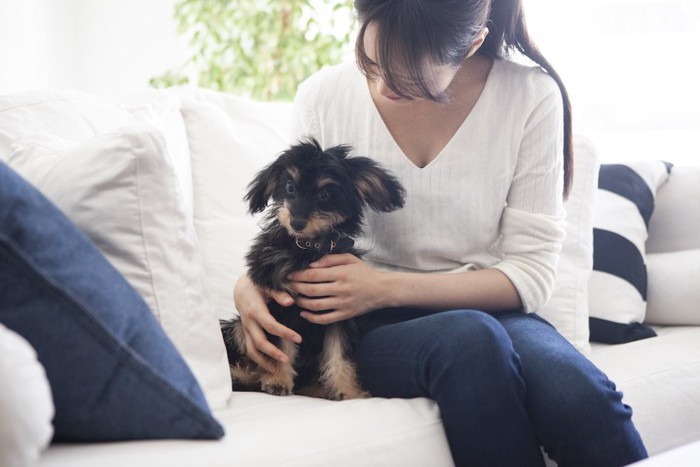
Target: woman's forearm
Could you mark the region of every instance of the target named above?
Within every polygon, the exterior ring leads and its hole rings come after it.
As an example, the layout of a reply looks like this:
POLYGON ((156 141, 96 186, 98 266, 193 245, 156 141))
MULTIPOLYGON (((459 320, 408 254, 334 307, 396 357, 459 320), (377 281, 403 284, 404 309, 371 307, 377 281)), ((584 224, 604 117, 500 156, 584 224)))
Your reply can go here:
POLYGON ((495 268, 450 274, 438 274, 391 272, 386 272, 382 280, 386 291, 386 307, 409 307, 439 310, 466 308, 487 311, 514 310, 522 307, 522 303, 515 287, 505 274, 495 268))

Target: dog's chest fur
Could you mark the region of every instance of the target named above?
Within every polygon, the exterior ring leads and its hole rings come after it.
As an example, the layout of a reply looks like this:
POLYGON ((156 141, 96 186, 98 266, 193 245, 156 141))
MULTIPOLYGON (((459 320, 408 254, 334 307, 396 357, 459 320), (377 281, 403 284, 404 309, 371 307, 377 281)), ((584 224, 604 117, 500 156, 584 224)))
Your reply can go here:
MULTIPOLYGON (((310 240, 297 240, 288 234, 285 228, 273 221, 258 235, 250 252, 247 257, 249 276, 255 284, 266 288, 291 292, 286 286, 288 275, 292 272, 309 268, 309 264, 328 254, 350 253, 360 258, 362 252, 354 248, 352 239, 345 237, 336 242, 336 247, 330 251, 329 241, 338 239, 336 235, 330 234, 326 237, 310 240)), ((308 359, 321 353, 326 326, 311 323, 300 316, 301 308, 296 305, 284 307, 271 300, 268 304, 270 312, 277 321, 302 335, 304 339, 299 351, 302 358, 308 359)), ((268 335, 271 341, 276 341, 276 336, 268 335)), ((354 325, 351 320, 347 324, 352 329, 354 325)))
POLYGON ((310 241, 311 245, 305 247, 304 240, 298 241, 287 233, 286 229, 276 222, 272 222, 257 236, 252 248, 246 257, 249 277, 256 285, 270 289, 288 291, 286 285, 288 281, 287 276, 292 272, 307 269, 310 263, 316 261, 326 254, 332 254, 349 253, 359 257, 363 253, 353 247, 353 241, 349 238, 343 238, 337 245, 335 249, 330 250, 327 245, 331 238, 336 238, 330 233, 327 238, 314 239, 310 241), (319 244, 320 248, 316 248, 315 244, 319 244))

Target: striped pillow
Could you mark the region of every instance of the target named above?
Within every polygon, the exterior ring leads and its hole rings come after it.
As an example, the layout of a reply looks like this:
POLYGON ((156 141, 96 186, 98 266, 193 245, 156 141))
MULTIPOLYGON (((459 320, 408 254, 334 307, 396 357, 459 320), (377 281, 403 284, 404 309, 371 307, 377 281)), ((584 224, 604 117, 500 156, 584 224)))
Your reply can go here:
POLYGON ((627 342, 655 336, 654 331, 643 324, 646 310, 647 282, 645 243, 657 189, 667 180, 672 165, 661 161, 640 161, 623 164, 603 164, 600 169, 598 189, 594 211, 593 270, 589 283, 590 341, 613 344, 627 342))

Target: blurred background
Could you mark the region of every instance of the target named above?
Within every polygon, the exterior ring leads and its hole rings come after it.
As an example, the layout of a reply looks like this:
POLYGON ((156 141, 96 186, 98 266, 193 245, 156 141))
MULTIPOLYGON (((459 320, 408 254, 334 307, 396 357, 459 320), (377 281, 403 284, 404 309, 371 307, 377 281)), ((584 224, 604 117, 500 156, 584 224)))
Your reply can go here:
MULTIPOLYGON (((34 89, 74 89, 113 97, 148 86, 163 86, 189 83, 265 100, 291 100, 298 82, 320 67, 351 57, 355 25, 349 0, 0 0, 0 95, 34 89)), ((697 59, 700 42, 700 0, 523 0, 531 34, 567 84, 574 106, 574 131, 591 137, 606 162, 641 158, 662 159, 685 165, 700 165, 700 94, 697 59)))

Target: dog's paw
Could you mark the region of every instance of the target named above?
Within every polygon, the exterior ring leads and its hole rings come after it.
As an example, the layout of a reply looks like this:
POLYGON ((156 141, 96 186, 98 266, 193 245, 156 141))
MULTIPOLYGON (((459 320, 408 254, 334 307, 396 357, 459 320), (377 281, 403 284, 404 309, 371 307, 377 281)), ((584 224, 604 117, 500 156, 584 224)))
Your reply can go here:
POLYGON ((369 392, 360 390, 350 391, 342 392, 330 391, 327 398, 331 400, 335 400, 337 401, 355 399, 370 398, 371 396, 369 392))
POLYGON ((287 396, 293 394, 292 387, 279 382, 268 382, 261 385, 262 390, 267 393, 272 395, 283 396, 287 396))

